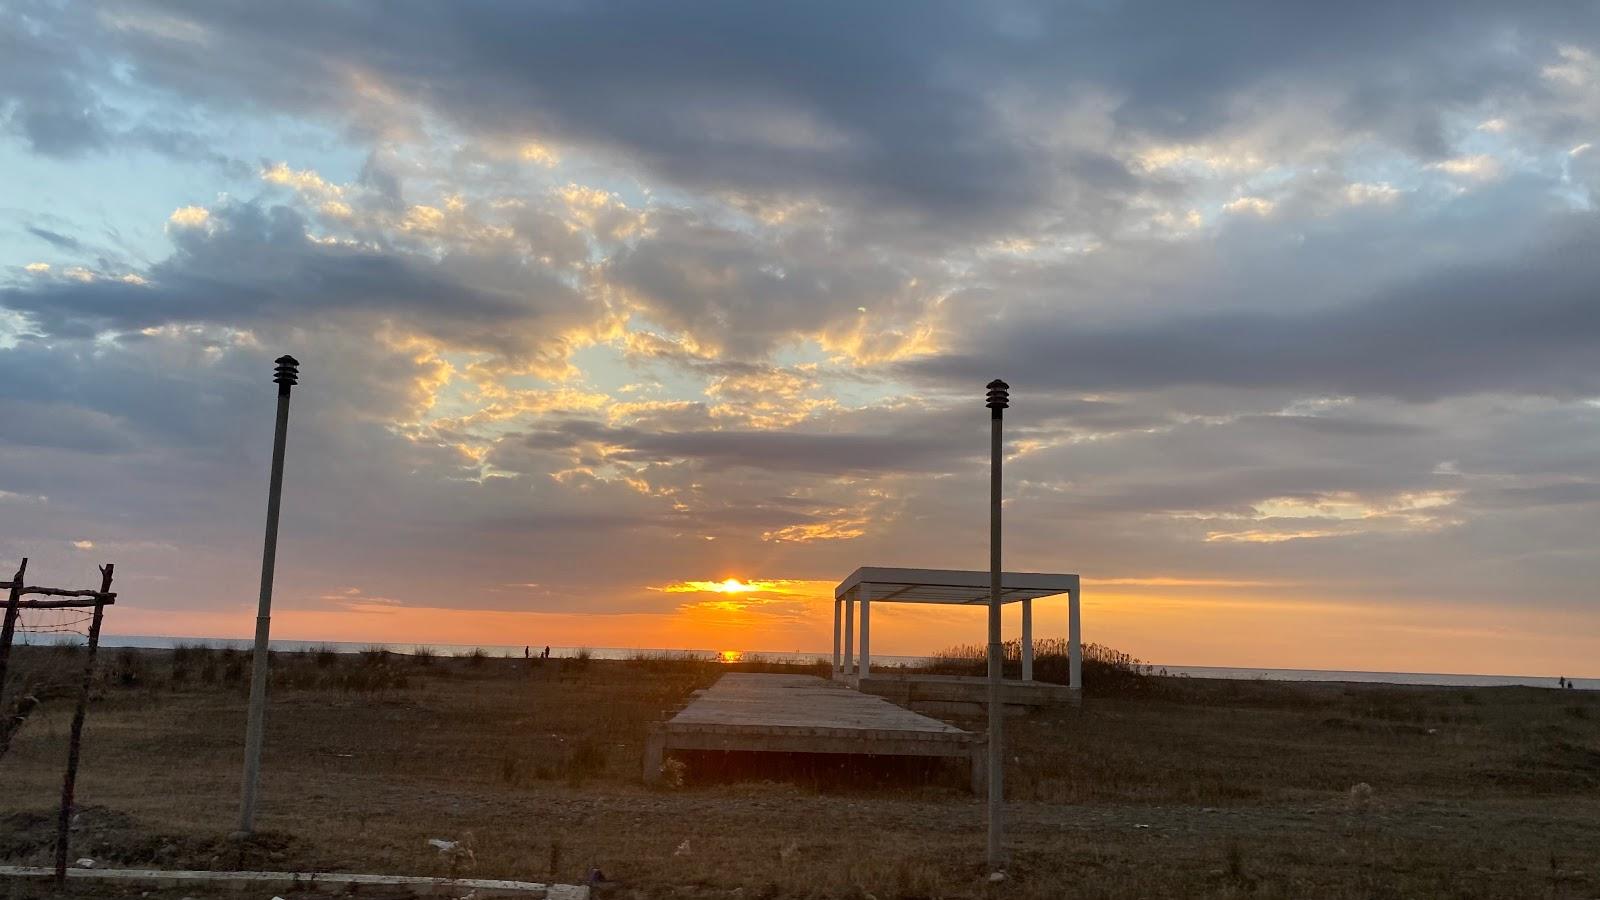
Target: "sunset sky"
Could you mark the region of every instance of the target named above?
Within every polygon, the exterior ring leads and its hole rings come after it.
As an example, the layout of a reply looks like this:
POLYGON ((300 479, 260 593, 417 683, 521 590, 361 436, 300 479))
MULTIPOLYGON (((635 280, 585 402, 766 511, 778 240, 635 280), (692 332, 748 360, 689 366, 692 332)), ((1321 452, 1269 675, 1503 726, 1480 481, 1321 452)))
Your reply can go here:
MULTIPOLYGON (((89 587, 96 562, 115 561, 122 598, 106 626, 114 633, 248 637, 252 629, 274 405, 271 359, 292 352, 303 364, 291 416, 274 637, 356 641, 827 650, 833 585, 861 564, 983 568, 987 563, 987 380, 1009 380, 1006 567, 1083 574, 1085 636, 1159 663, 1600 676, 1600 17, 1589 3, 804 3, 0 3, 0 569, 29 555, 31 582, 89 587)), ((874 652, 909 655, 982 638, 981 610, 876 607, 874 652)), ((1040 636, 1065 632, 1063 601, 1039 608, 1040 636)))

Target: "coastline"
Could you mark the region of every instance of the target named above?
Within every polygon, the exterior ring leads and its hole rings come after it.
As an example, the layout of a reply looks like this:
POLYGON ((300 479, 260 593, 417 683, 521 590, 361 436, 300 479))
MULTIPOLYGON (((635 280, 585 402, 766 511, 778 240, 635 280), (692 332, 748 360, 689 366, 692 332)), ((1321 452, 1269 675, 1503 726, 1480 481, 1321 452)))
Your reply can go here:
MULTIPOLYGON (((1355 670, 1309 669, 1286 667, 1233 667, 1150 663, 1152 671, 1170 676, 1230 680, 1411 685, 1445 687, 1533 687, 1557 689, 1557 675, 1527 675, 1484 673, 1443 673, 1355 670)), ((726 661, 761 660, 776 662, 809 663, 830 658, 829 652, 658 648, 550 647, 552 658, 573 658, 583 654, 596 659, 669 658, 721 658, 726 661)), ((273 639, 273 651, 296 652, 327 648, 343 654, 375 649, 407 655, 422 645, 441 655, 464 656, 478 650, 499 657, 521 657, 523 646, 362 642, 273 639)), ((105 648, 170 649, 183 644, 248 649, 252 642, 246 638, 227 638, 145 635, 103 635, 101 642, 105 648)), ((918 665, 927 659, 923 656, 877 655, 874 662, 885 667, 918 665)), ((1565 676, 1579 691, 1600 691, 1600 677, 1565 676)), ((543 647, 531 647, 536 656, 543 647)))

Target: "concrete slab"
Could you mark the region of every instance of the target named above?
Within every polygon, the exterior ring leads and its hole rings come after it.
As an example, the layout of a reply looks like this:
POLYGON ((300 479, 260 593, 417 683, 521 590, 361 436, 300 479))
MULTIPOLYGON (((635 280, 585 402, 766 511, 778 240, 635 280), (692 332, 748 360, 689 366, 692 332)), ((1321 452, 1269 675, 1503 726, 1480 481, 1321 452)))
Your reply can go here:
MULTIPOLYGON (((980 676, 936 675, 875 672, 857 682, 860 691, 882 697, 911 710, 935 715, 978 716, 987 714, 988 678, 980 676)), ((1002 687, 1002 700, 1009 715, 1046 707, 1081 703, 1081 692, 1065 685, 1035 681, 1005 680, 1002 687)))
POLYGON ((665 754, 674 750, 692 750, 965 757, 973 762, 974 791, 981 789, 985 738, 878 698, 814 676, 747 673, 727 673, 709 689, 691 698, 689 705, 651 734, 646 746, 644 776, 647 782, 657 781, 665 754))

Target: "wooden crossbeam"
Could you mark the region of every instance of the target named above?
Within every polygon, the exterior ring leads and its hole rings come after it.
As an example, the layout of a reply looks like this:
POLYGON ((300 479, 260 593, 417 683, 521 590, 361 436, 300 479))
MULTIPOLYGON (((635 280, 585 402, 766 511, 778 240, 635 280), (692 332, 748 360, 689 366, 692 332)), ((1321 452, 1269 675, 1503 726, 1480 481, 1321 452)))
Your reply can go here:
MULTIPOLYGON (((34 595, 81 598, 112 604, 117 596, 116 592, 105 592, 93 590, 76 590, 24 585, 16 592, 20 595, 34 595)), ((9 590, 18 586, 13 582, 0 582, 0 590, 9 590)), ((21 606, 28 606, 22 602, 21 606)))
POLYGON ((115 593, 88 599, 50 600, 20 600, 16 605, 18 609, 53 609, 76 608, 90 608, 115 604, 115 593))

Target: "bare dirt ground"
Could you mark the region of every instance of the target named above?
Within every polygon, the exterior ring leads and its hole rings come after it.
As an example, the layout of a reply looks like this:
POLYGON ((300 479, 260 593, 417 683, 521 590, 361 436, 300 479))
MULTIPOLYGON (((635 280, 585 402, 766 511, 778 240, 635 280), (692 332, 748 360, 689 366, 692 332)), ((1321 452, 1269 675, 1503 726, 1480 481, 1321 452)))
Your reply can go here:
MULTIPOLYGON (((1009 880, 995 887, 984 879, 982 803, 965 793, 962 768, 870 764, 765 766, 728 758, 692 758, 685 787, 651 790, 638 783, 644 732, 728 668, 711 663, 412 659, 392 656, 279 655, 275 671, 259 837, 233 844, 244 728, 244 666, 231 654, 112 653, 88 724, 73 853, 117 865, 447 874, 451 865, 426 843, 432 837, 469 842, 474 858, 458 875, 577 882, 595 866, 610 880, 598 896, 768 898, 877 897, 1600 897, 1600 695, 1526 688, 1454 689, 1149 679, 1086 700, 1082 708, 1013 719, 1008 735, 1009 880)), ((64 699, 41 707, 0 762, 0 862, 45 864, 50 856, 70 706, 64 699)), ((26 648, 35 680, 77 660, 59 651, 26 648)), ((8 896, 42 896, 43 888, 13 884, 8 896)))

